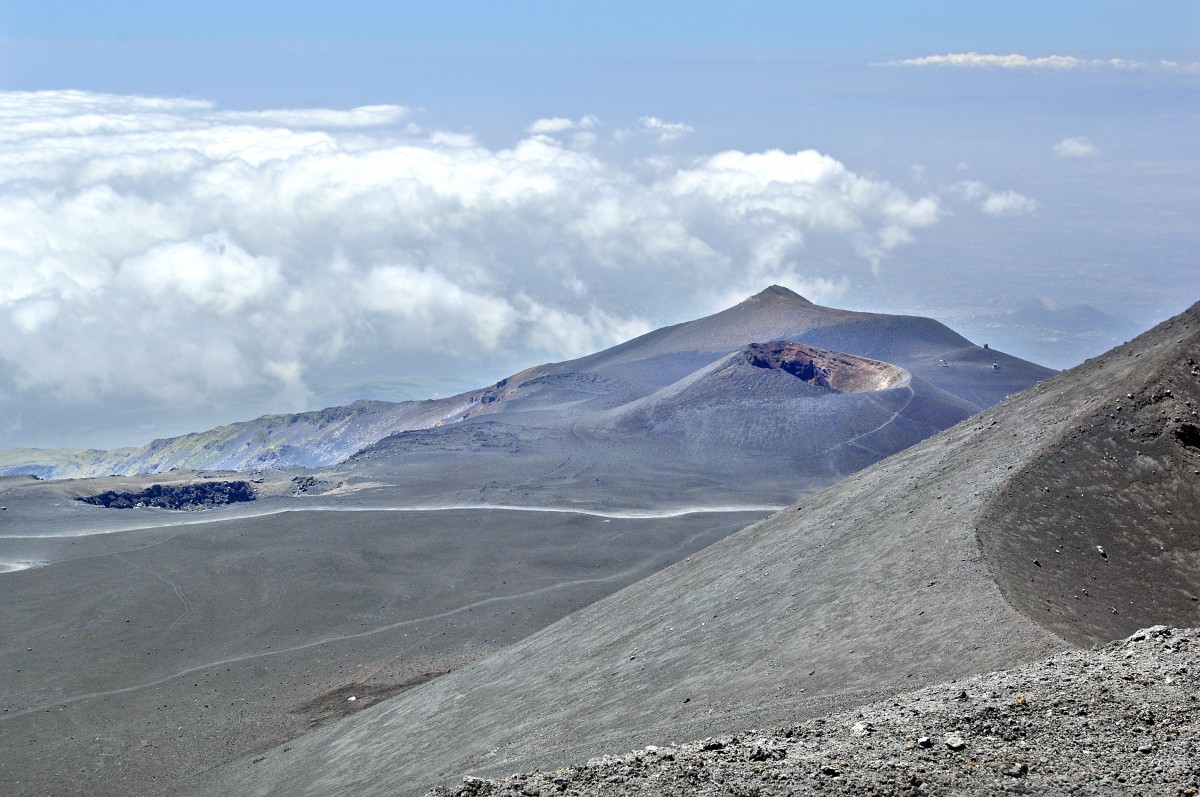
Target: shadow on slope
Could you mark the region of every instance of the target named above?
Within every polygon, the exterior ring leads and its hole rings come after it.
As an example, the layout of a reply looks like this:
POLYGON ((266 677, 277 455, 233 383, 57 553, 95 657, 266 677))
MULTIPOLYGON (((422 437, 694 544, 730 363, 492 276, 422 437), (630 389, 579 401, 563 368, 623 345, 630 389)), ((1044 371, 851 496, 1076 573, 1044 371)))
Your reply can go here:
MULTIPOLYGON (((1057 635, 1081 645, 1099 644, 1153 623, 1200 624, 1200 419, 1200 312, 1195 308, 1098 360, 1079 366, 1093 391, 1085 400, 1087 409, 1062 436, 1019 470, 984 511, 979 540, 1010 603, 1057 635)), ((1071 383, 1060 378, 1046 382, 1040 389, 1053 391, 1071 383)))

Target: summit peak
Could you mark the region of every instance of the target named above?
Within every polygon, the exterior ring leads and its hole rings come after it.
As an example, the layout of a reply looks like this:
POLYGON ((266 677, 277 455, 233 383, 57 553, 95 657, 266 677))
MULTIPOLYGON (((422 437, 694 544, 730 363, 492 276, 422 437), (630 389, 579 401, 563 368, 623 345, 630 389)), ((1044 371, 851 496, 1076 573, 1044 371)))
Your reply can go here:
POLYGON ((805 304, 812 304, 809 300, 788 288, 777 284, 773 284, 755 295, 750 297, 748 301, 755 301, 773 299, 780 299, 797 300, 805 304))

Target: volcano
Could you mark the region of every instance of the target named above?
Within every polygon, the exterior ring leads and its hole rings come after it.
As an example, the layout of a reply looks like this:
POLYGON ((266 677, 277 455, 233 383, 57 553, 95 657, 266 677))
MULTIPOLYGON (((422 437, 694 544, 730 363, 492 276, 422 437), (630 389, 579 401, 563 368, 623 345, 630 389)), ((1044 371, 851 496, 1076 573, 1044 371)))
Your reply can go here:
MULTIPOLYGON (((702 319, 660 329, 604 351, 575 360, 533 367, 490 386, 445 399, 397 403, 371 401, 300 414, 270 416, 124 450, 0 451, 0 475, 32 474, 47 479, 164 473, 173 469, 254 471, 268 468, 335 467, 354 457, 349 474, 375 479, 405 470, 423 471, 431 454, 443 460, 437 467, 447 472, 487 470, 487 452, 517 446, 526 454, 519 463, 505 462, 504 474, 522 473, 522 485, 546 471, 540 449, 569 454, 571 460, 559 482, 595 480, 597 471, 635 473, 654 484, 663 470, 679 471, 676 490, 704 489, 757 464, 764 500, 785 501, 814 486, 822 486, 942 429, 1055 372, 971 343, 935 320, 847 311, 818 306, 785 288, 774 285, 730 309, 702 319), (749 346, 758 347, 734 358, 759 367, 743 372, 725 359, 749 346), (834 378, 798 376, 801 361, 834 378), (613 460, 593 461, 597 447, 612 449, 613 460), (833 387, 837 395, 805 392, 806 387, 833 387), (454 465, 443 455, 456 452, 466 457, 454 465), (821 429, 820 441, 798 428, 821 429), (785 401, 772 413, 771 402, 785 401)), ((460 499, 479 487, 477 480, 460 485, 460 499)))

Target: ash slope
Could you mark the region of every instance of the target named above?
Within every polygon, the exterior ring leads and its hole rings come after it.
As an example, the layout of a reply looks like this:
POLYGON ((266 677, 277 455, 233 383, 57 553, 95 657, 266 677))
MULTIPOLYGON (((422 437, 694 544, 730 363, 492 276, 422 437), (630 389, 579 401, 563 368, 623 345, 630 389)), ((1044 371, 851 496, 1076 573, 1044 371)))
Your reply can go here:
MULTIPOLYGON (((1028 583, 997 568, 998 557, 1032 561, 1042 540, 1034 528, 1011 543, 998 538, 988 519, 1013 502, 1021 477, 1073 439, 1100 445, 1105 429, 1087 423, 1097 408, 1148 392, 1190 362, 1173 395, 1187 408, 1200 402, 1200 311, 1200 304, 1119 349, 1036 386, 801 503, 568 617, 508 649, 278 750, 257 764, 225 767, 206 784, 203 794, 411 794, 469 773, 487 775, 559 765, 649 744, 792 722, 917 687, 1013 666, 1064 648, 1083 621, 1020 599, 1028 583)), ((1130 534, 1131 546, 1178 561, 1175 588, 1195 598, 1200 592, 1194 504, 1167 504, 1187 493, 1172 492, 1156 508, 1173 514, 1191 541, 1168 551, 1164 540, 1130 534)), ((1190 437, 1172 415, 1156 418, 1162 468, 1192 470, 1190 437)), ((1120 495, 1138 475, 1116 467, 1102 472, 1109 483, 1083 485, 1096 471, 1060 461, 1060 478, 1074 487, 1120 495)), ((1127 605, 1153 605, 1158 588, 1133 568, 1114 569, 1106 574, 1127 605)), ((1087 615, 1091 634, 1117 638, 1135 629, 1138 613, 1087 615)), ((1183 606, 1156 606, 1159 623, 1198 626, 1195 600, 1183 606)))
MULTIPOLYGON (((916 376, 917 392, 931 397, 933 418, 915 421, 920 430, 908 430, 863 444, 874 453, 852 458, 859 468, 1051 374, 1050 370, 977 346, 931 319, 850 312, 817 306, 786 289, 774 286, 730 309, 699 320, 661 329, 610 349, 577 360, 534 367, 491 386, 445 399, 395 404, 373 401, 294 415, 277 415, 175 438, 157 440, 145 446, 108 451, 14 450, 0 453, 0 475, 32 473, 44 478, 76 478, 113 474, 155 473, 172 469, 219 470, 330 466, 397 432, 426 431, 422 441, 473 420, 503 422, 523 438, 572 442, 578 439, 573 430, 581 419, 593 419, 592 428, 603 430, 603 413, 643 400, 750 343, 788 340, 893 363, 916 376)), ((388 440, 387 448, 399 446, 402 459, 405 441, 388 440)))
POLYGON ((458 790, 436 789, 428 797, 520 797, 543 794, 583 797, 603 793, 614 797, 767 794, 785 796, 831 794, 990 796, 1003 793, 1098 795, 1120 793, 1195 794, 1200 787, 1200 674, 1192 664, 1200 644, 1200 631, 1159 627, 1146 629, 1100 649, 1066 652, 1033 664, 940 685, 798 725, 664 747, 652 747, 550 772, 514 775, 495 782, 469 778, 458 790))

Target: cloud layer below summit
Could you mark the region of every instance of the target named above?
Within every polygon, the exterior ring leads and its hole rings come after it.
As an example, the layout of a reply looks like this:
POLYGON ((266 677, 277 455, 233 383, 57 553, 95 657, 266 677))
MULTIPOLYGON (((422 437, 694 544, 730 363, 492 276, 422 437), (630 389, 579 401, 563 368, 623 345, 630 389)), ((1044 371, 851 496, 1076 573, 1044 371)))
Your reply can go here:
MULTIPOLYGON (((593 351, 649 329, 718 310, 778 282, 816 301, 861 309, 929 314, 1002 347, 1004 332, 968 326, 1041 296, 1154 318, 1180 296, 1194 229, 1183 222, 1194 203, 1191 139, 1181 134, 1190 76, 1166 72, 1026 69, 881 69, 857 63, 659 54, 648 60, 603 60, 605 71, 581 82, 590 54, 557 61, 574 93, 561 97, 542 84, 541 62, 490 58, 457 70, 445 55, 438 69, 388 69, 410 82, 362 92, 361 104, 252 102, 75 90, 0 92, 0 340, 0 446, 131 443, 267 412, 305 409, 363 398, 418 398, 475 387, 531 364, 593 351)), ((1095 352, 1063 353, 1054 366, 1095 352)))
MULTIPOLYGON (((595 117, 539 119, 508 148, 486 148, 467 135, 424 130, 405 107, 224 112, 203 101, 63 92, 11 93, 0 97, 0 329, 7 343, 0 356, 14 388, 72 401, 107 395, 144 395, 170 402, 203 403, 234 390, 265 390, 304 404, 312 371, 373 347, 410 353, 434 350, 466 360, 522 351, 557 357, 582 354, 649 329, 636 301, 616 301, 646 285, 685 285, 715 298, 784 281, 819 301, 834 299, 845 286, 844 275, 811 273, 797 265, 810 240, 822 241, 872 269, 940 219, 946 201, 934 191, 918 195, 858 173, 819 151, 720 152, 698 157, 621 158, 596 143, 637 136, 664 146, 689 133, 689 125, 646 116, 631 130, 606 130, 595 117)), ((1009 194, 979 196, 987 213, 1031 209, 1009 194)))

